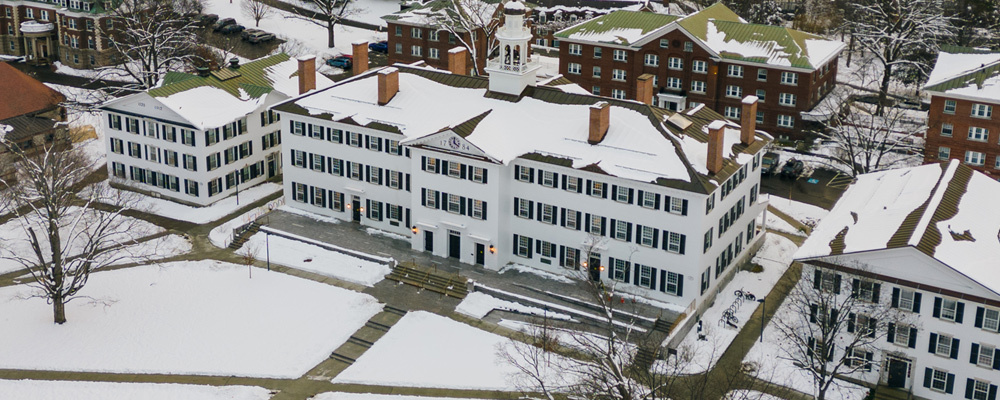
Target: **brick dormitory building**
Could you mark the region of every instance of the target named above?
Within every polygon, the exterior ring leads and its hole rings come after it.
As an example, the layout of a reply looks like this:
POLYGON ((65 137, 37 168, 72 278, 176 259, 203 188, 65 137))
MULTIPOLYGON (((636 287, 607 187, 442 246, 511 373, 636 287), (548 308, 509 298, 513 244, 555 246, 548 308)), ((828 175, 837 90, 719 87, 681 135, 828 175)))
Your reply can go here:
POLYGON ((67 110, 60 104, 66 99, 63 95, 6 63, 0 61, 0 93, 16 93, 16 96, 9 96, 0 103, 0 179, 8 180, 15 178, 17 155, 7 150, 14 148, 19 149, 29 156, 48 149, 60 150, 68 147, 69 140, 65 123, 67 110))
POLYGON ((656 105, 672 110, 680 110, 703 104, 730 119, 739 120, 741 111, 740 100, 749 94, 760 99, 755 118, 759 127, 778 136, 801 138, 804 124, 800 113, 810 110, 835 87, 838 57, 844 48, 843 43, 783 27, 746 23, 720 2, 686 17, 639 11, 617 11, 572 26, 555 34, 559 41, 560 73, 592 93, 619 99, 637 99, 637 81, 643 74, 652 74, 656 105))
POLYGON ((1000 179, 1000 116, 994 116, 994 108, 1000 107, 1000 52, 986 52, 966 48, 946 47, 940 52, 935 66, 924 89, 931 96, 924 158, 926 163, 956 159, 961 160, 967 165, 995 179, 1000 179))
POLYGON ((56 61, 75 68, 92 68, 115 63, 108 37, 108 32, 112 31, 113 25, 107 15, 111 2, 87 0, 55 0, 51 2, 24 0, 0 0, 0 54, 25 57, 31 63, 45 63, 56 61))

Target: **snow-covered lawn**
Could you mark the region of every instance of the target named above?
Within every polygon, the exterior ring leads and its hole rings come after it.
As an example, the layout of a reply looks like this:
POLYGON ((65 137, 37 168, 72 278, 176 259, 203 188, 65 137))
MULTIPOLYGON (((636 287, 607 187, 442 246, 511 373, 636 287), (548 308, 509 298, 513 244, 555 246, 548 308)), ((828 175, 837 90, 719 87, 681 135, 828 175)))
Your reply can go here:
MULTIPOLYGON (((239 190, 239 204, 237 204, 236 196, 229 196, 205 207, 194 207, 185 205, 168 200, 144 196, 141 202, 150 208, 146 212, 166 217, 201 224, 213 222, 236 211, 240 208, 273 194, 282 191, 282 186, 277 183, 266 182, 255 186, 239 190)), ((106 181, 94 185, 107 185, 106 181)), ((110 190, 119 190, 111 188, 110 190)), ((251 222, 247 221, 243 224, 251 222)))
POLYGON ((327 392, 326 392, 312 397, 312 400, 466 400, 468 399, 454 398, 429 397, 419 396, 395 395, 364 393, 327 392))
POLYGON ((730 392, 726 394, 725 400, 783 400, 779 397, 757 391, 751 390, 735 390, 730 392))
POLYGON ((52 324, 51 309, 42 298, 25 298, 32 289, 22 285, 0 289, 0 338, 18 345, 0 346, 0 368, 135 373, 159 373, 297 378, 322 361, 383 306, 367 295, 278 273, 254 269, 252 279, 248 277, 248 267, 214 261, 196 261, 94 273, 80 295, 85 297, 67 303, 67 324, 52 324))
POLYGON ((475 318, 481 319, 495 309, 498 310, 511 311, 543 317, 547 314, 548 318, 564 320, 571 320, 570 316, 566 314, 550 311, 504 300, 479 292, 472 292, 457 306, 456 312, 475 318))
MULTIPOLYGON (((384 30, 387 25, 385 21, 381 19, 382 16, 394 13, 400 10, 401 1, 397 0, 358 0, 351 3, 346 14, 350 14, 346 18, 352 20, 381 26, 384 30)), ((283 0, 287 3, 313 10, 317 10, 316 5, 308 1, 298 0, 283 0)))
POLYGON ((507 377, 515 371, 514 367, 504 363, 497 355, 497 347, 509 345, 508 339, 495 334, 480 330, 438 315, 417 311, 408 314, 351 366, 334 379, 333 383, 355 383, 397 386, 497 390, 516 390, 507 377))
POLYGON ((772 230, 784 232, 793 234, 800 235, 799 231, 785 220, 770 212, 766 213, 766 225, 768 230, 772 230))
MULTIPOLYGON (((24 267, 15 261, 7 258, 13 253, 21 256, 33 254, 28 239, 28 234, 21 224, 20 220, 15 218, 0 226, 0 273, 10 272, 24 267)), ((122 250, 107 255, 115 258, 127 255, 126 259, 116 263, 123 263, 134 262, 138 257, 155 256, 169 256, 183 253, 190 250, 190 245, 185 246, 176 240, 164 239, 153 243, 142 243, 127 247, 122 250), (163 245, 163 254, 157 253, 158 249, 154 245, 163 245)), ((128 233, 116 237, 122 242, 132 239, 136 239, 162 232, 163 228, 154 225, 140 220, 126 222, 130 224, 134 223, 133 228, 128 233)), ((64 249, 71 255, 78 254, 81 248, 66 248, 64 242, 64 249)), ((70 228, 62 229, 63 239, 65 241, 70 228)), ((76 240, 73 245, 83 245, 82 241, 76 240)), ((82 232, 86 230, 78 227, 75 231, 82 232)), ((121 218, 128 219, 132 218, 122 216, 121 218)), ((79 208, 74 208, 70 210, 79 210, 79 208)))
MULTIPOLYGON (((679 351, 682 357, 691 357, 680 364, 685 373, 700 373, 712 367, 740 331, 719 323, 722 313, 732 305, 736 298, 734 293, 738 288, 753 293, 758 299, 767 295, 787 269, 797 248, 789 239, 775 234, 766 234, 765 241, 753 261, 763 266, 763 272, 757 273, 746 271, 739 271, 733 279, 717 296, 713 305, 705 311, 701 318, 705 340, 698 340, 697 328, 692 329, 679 346, 679 351)), ((747 320, 759 305, 756 301, 744 301, 735 314, 739 320, 738 326, 742 328, 747 320)))
POLYGON ((132 400, 229 400, 233 399, 248 400, 265 400, 271 397, 269 390, 260 387, 240 386, 225 386, 217 387, 201 385, 94 382, 64 381, 0 380, 0 398, 5 399, 30 400, 104 400, 109 399, 132 400))
POLYGON ((770 203, 768 204, 808 226, 815 226, 819 220, 826 216, 830 212, 828 210, 808 204, 795 201, 784 197, 774 196, 767 194, 761 196, 770 203))
POLYGON ((274 263, 371 287, 382 280, 392 271, 388 265, 365 260, 310 244, 272 235, 268 239, 263 231, 253 235, 239 250, 239 254, 246 254, 247 250, 252 250, 257 260, 265 260, 269 251, 270 262, 274 263))
MULTIPOLYGON (((304 54, 308 53, 317 55, 318 67, 320 72, 335 73, 341 70, 324 65, 323 60, 341 54, 352 54, 352 43, 358 40, 365 40, 371 42, 387 39, 387 32, 377 32, 341 25, 335 26, 335 48, 327 48, 327 34, 325 29, 312 23, 293 18, 287 18, 291 13, 276 9, 273 16, 261 21, 258 28, 275 34, 283 39, 300 42, 305 48, 300 50, 304 54)), ((226 0, 206 0, 205 5, 205 13, 217 13, 221 18, 232 17, 248 28, 254 27, 253 20, 243 14, 240 8, 241 0, 235 0, 231 3, 226 0)), ((367 0, 374 4, 377 0, 367 0)), ((302 54, 290 54, 296 56, 302 54)), ((373 4, 372 9, 376 8, 373 4)))

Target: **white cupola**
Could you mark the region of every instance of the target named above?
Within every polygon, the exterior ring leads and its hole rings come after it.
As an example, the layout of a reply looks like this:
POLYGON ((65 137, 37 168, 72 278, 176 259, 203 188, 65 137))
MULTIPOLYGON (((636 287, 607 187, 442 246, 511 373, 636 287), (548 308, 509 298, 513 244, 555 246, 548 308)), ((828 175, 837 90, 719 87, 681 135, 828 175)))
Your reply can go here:
POLYGON ((529 44, 532 38, 531 29, 524 24, 524 16, 527 10, 523 3, 517 0, 511 0, 504 4, 504 24, 495 35, 499 44, 499 52, 496 58, 489 60, 485 69, 489 74, 489 90, 508 94, 519 95, 528 86, 534 86, 536 81, 536 72, 540 67, 537 61, 532 60, 529 44))

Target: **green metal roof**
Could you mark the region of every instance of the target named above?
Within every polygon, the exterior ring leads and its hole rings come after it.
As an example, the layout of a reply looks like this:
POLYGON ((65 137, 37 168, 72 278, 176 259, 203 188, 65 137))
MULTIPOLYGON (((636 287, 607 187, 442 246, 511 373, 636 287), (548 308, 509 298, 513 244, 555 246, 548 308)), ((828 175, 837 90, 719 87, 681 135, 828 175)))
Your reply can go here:
MULTIPOLYGON (((741 43, 755 42, 758 46, 770 47, 770 52, 774 53, 779 52, 786 54, 791 66, 811 69, 816 68, 810 62, 805 43, 806 39, 825 40, 821 37, 783 27, 766 25, 717 20, 713 22, 720 33, 724 33, 726 41, 734 40, 741 43)), ((764 57, 746 57, 737 53, 723 51, 719 53, 723 58, 760 63, 767 63, 768 59, 764 57)))
POLYGON ((709 20, 739 22, 741 18, 727 7, 720 2, 712 5, 698 12, 683 18, 678 24, 689 33, 700 39, 705 40, 707 33, 707 24, 709 20))
MULTIPOLYGON (((670 23, 677 20, 678 16, 639 11, 618 10, 584 22, 558 32, 553 36, 563 38, 568 38, 573 35, 582 34, 599 34, 618 29, 640 29, 642 34, 645 35, 670 23)), ((630 44, 615 40, 615 44, 630 44)))
POLYGON ((269 57, 258 59, 242 65, 236 70, 226 68, 224 74, 214 73, 208 77, 176 72, 170 72, 165 75, 163 85, 148 91, 149 95, 155 97, 165 97, 198 87, 209 86, 219 88, 236 97, 240 97, 241 89, 253 98, 258 98, 272 91, 274 81, 268 77, 267 68, 274 66, 291 58, 287 54, 281 53, 269 57), (221 80, 218 76, 225 76, 226 80, 221 80))

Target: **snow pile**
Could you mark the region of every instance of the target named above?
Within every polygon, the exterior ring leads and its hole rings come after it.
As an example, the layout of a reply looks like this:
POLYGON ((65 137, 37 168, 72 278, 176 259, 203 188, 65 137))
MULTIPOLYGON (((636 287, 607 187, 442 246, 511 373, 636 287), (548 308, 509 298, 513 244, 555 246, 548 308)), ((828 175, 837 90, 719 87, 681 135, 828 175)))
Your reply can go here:
POLYGON ((239 386, 218 386, 171 384, 137 383, 88 382, 71 381, 0 380, 0 398, 26 400, 62 400, 66 399, 83 400, 127 399, 158 400, 227 400, 231 399, 250 400, 268 400, 271 396, 270 391, 261 387, 239 386))
POLYGON ((365 229, 367 234, 375 236, 382 236, 397 240, 409 242, 410 238, 406 236, 399 234, 395 233, 374 228, 369 227, 365 229))
POLYGON ((538 268, 526 266, 522 264, 513 263, 505 266, 499 270, 500 275, 510 271, 514 271, 522 273, 527 273, 536 275, 540 277, 562 283, 572 283, 575 282, 564 274, 577 272, 572 270, 567 270, 559 266, 559 270, 551 267, 552 271, 548 271, 538 268))
MULTIPOLYGON (((246 212, 235 218, 219 225, 212 229, 209 233, 209 239, 213 245, 222 248, 228 247, 232 240, 234 230, 255 221, 265 214, 283 206, 285 198, 281 197, 263 205, 246 212)), ((231 198, 227 198, 206 208, 218 206, 220 208, 215 211, 228 211, 226 203, 231 198)), ((215 215, 213 212, 207 212, 203 215, 213 218, 220 218, 226 214, 215 215)), ((177 205, 181 208, 187 206, 177 205)), ((237 209, 233 206, 233 210, 237 209)))
POLYGON ((157 267, 150 266, 95 273, 79 295, 83 297, 67 304, 67 324, 55 326, 51 320, 51 307, 40 298, 24 298, 33 291, 27 286, 0 287, 0 337, 18 346, 0 346, 0 368, 135 373, 154 373, 297 378, 322 361, 370 318, 381 310, 381 305, 370 296, 323 284, 254 268, 252 280, 247 267, 214 261, 172 263, 157 267))
POLYGON ((570 320, 571 316, 561 313, 553 312, 508 301, 499 299, 480 292, 472 292, 458 305, 455 311, 474 318, 481 319, 494 310, 510 311, 555 319, 566 320, 570 320))
POLYGON ((307 243, 261 232, 255 234, 239 249, 238 254, 245 254, 251 250, 257 260, 264 260, 269 257, 271 263, 279 264, 292 268, 315 273, 370 287, 383 280, 385 276, 392 271, 387 264, 369 261, 307 243))
POLYGON ((804 224, 811 226, 815 226, 817 222, 827 215, 829 211, 823 208, 777 196, 773 196, 769 194, 762 194, 762 199, 767 201, 770 206, 779 210, 804 224))
POLYGON ((517 372, 515 367, 504 362, 497 354, 498 347, 511 346, 507 338, 471 327, 441 316, 421 311, 409 313, 395 325, 362 356, 352 365, 334 379, 333 383, 350 383, 413 387, 495 390, 517 390, 516 386, 509 377, 517 372))

